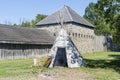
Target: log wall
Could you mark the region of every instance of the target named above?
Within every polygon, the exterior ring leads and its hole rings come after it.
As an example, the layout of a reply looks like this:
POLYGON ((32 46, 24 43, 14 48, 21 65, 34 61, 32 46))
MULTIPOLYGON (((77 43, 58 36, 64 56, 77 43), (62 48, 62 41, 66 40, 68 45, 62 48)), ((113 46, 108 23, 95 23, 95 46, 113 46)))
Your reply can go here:
POLYGON ((34 57, 38 55, 47 54, 49 51, 52 45, 40 45, 26 44, 10 44, 0 43, 0 60, 9 59, 23 58, 27 58, 34 57))

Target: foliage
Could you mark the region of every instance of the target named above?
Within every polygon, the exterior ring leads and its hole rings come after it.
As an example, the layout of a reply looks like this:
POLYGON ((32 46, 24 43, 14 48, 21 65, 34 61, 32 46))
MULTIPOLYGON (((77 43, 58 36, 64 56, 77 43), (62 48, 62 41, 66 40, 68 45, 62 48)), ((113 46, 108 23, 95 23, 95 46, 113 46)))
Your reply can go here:
POLYGON ((37 14, 34 20, 28 21, 23 21, 22 24, 19 24, 24 27, 29 27, 33 28, 37 26, 35 26, 36 24, 37 23, 46 17, 48 15, 38 14, 37 14))
POLYGON ((97 3, 90 3, 88 7, 87 7, 85 11, 84 18, 85 18, 97 27, 95 27, 95 33, 98 35, 102 35, 100 34, 105 35, 113 35, 115 31, 116 27, 112 25, 118 21, 114 21, 117 19, 114 18, 115 16, 120 14, 120 1, 118 0, 98 0, 97 3))
POLYGON ((120 15, 118 15, 118 17, 117 15, 115 19, 117 19, 114 21, 117 21, 113 24, 116 28, 116 30, 113 36, 114 41, 113 39, 113 41, 118 44, 119 47, 120 45, 120 15))
POLYGON ((24 27, 31 27, 31 23, 28 21, 24 21, 24 23, 23 21, 21 25, 24 27))

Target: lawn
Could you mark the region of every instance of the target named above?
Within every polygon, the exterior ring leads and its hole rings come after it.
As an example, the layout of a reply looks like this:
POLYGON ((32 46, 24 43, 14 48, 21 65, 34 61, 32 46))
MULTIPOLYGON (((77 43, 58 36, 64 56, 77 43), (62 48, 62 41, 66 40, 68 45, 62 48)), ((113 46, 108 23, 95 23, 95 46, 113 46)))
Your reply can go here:
POLYGON ((87 67, 82 70, 84 70, 90 73, 90 75, 91 73, 93 77, 98 80, 120 80, 120 52, 100 52, 92 54, 87 54, 83 55, 84 58, 87 64, 87 67))
POLYGON ((39 67, 34 67, 33 64, 33 59, 29 58, 28 59, 24 59, 6 60, 1 60, 0 63, 0 80, 18 80, 25 80, 25 78, 33 80, 33 78, 38 78, 34 80, 55 80, 54 79, 51 79, 49 78, 54 78, 57 80, 80 80, 78 79, 85 80, 120 80, 120 52, 95 52, 97 53, 89 54, 83 54, 83 58, 85 59, 87 65, 86 67, 74 68, 73 69, 69 68, 46 68, 42 67, 43 64, 45 60, 45 57, 41 57, 40 60, 41 62, 39 67), (44 79, 45 75, 49 77, 45 79, 44 79))

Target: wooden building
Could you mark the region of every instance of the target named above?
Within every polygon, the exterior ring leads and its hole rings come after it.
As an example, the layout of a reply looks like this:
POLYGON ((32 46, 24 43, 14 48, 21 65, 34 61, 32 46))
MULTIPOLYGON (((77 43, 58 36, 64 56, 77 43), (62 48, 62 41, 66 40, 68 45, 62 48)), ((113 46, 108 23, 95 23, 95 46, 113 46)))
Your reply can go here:
POLYGON ((54 40, 54 37, 51 36, 48 31, 38 29, 34 29, 28 28, 20 27, 5 25, 0 24, 0 60, 5 59, 13 59, 18 58, 33 57, 37 55, 48 53, 48 52, 52 45, 54 40))

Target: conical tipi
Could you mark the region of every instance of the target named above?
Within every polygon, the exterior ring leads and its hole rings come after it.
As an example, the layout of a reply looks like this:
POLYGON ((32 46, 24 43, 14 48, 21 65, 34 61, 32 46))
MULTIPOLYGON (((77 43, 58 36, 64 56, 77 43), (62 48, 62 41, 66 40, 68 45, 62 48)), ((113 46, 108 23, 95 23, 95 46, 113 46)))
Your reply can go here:
POLYGON ((55 41, 52 48, 51 49, 49 53, 49 57, 51 58, 51 62, 49 63, 48 67, 61 66, 68 67, 72 67, 70 68, 75 67, 84 66, 85 65, 84 61, 82 57, 78 51, 70 38, 64 29, 61 29, 59 33, 58 32, 58 36, 55 41))

